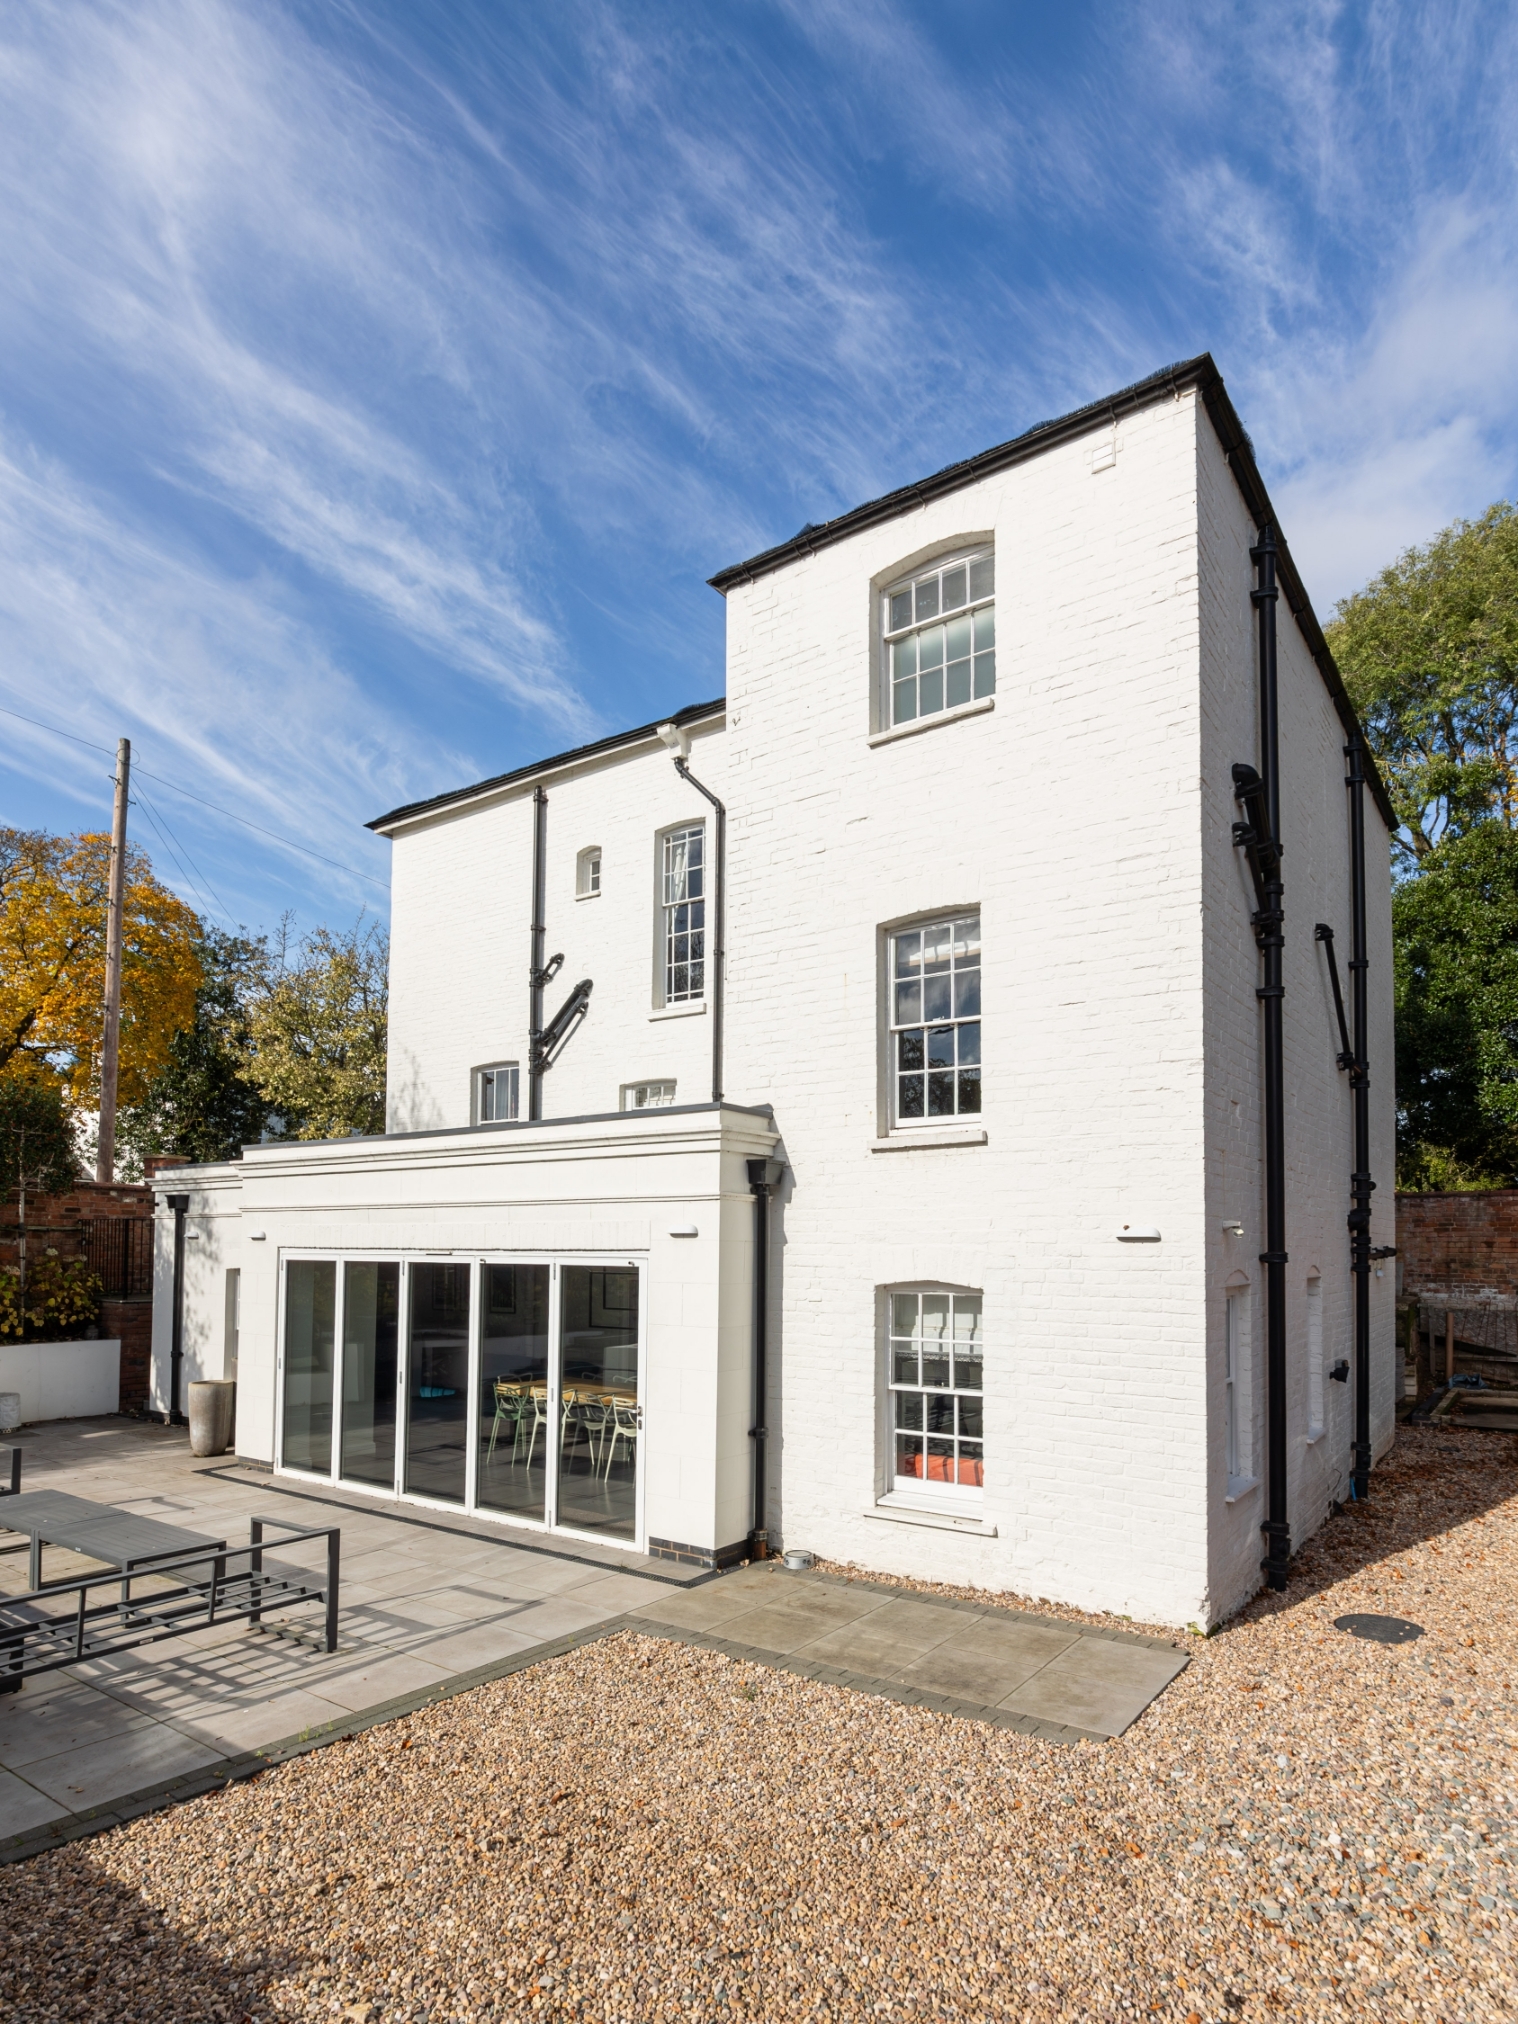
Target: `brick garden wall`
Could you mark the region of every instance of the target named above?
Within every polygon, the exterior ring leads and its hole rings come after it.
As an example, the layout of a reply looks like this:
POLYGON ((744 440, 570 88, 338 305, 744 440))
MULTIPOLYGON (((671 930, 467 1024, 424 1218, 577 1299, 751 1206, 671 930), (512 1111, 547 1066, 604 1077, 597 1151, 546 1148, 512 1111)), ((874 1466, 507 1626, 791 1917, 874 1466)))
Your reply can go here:
MULTIPOLYGON (((150 1186, 124 1183, 106 1184, 82 1181, 64 1194, 29 1195, 26 1205, 27 1253, 33 1258, 50 1250, 66 1260, 84 1255, 84 1224, 105 1219, 152 1223, 155 1201, 150 1186)), ((124 1412, 140 1408, 148 1402, 152 1329, 152 1297, 148 1294, 129 1298, 107 1298, 102 1305, 100 1331, 102 1336, 121 1340, 121 1405, 124 1412)), ((0 1205, 0 1264, 15 1264, 20 1249, 20 1204, 14 1199, 0 1205)))
POLYGON ((1506 1295, 1518 1295, 1518 1193, 1517 1189, 1463 1193, 1399 1194, 1396 1201, 1399 1284, 1405 1296, 1423 1296, 1456 1288, 1483 1289, 1506 1295))

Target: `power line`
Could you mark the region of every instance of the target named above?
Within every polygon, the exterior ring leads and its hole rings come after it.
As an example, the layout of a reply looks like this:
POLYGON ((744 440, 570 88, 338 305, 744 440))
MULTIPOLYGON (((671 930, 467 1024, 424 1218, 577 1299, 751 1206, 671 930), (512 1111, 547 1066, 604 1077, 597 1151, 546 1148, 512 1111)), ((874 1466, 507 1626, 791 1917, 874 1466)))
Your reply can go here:
POLYGON ((193 888, 207 898, 234 933, 236 926, 230 913, 171 828, 165 816, 160 816, 139 786, 131 797, 133 801, 141 805, 163 840, 166 848, 193 888))
MULTIPOLYGON (((187 798, 313 859, 388 889, 386 881, 336 860, 329 859, 306 846, 207 800, 164 776, 160 776, 134 764, 134 773, 150 778, 187 798)), ((63 730, 59 727, 0 705, 0 713, 95 751, 114 756, 112 750, 63 730)))

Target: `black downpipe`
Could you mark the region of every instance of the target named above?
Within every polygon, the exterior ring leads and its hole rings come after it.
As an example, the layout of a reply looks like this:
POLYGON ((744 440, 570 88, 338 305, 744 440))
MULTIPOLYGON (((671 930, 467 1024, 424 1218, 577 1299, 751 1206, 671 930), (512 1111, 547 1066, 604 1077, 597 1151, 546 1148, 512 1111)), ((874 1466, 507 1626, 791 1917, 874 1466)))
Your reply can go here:
POLYGON ((712 1102, 721 1103, 723 1099, 723 1048, 725 957, 725 870, 726 812, 724 804, 691 773, 686 758, 677 754, 674 763, 679 774, 710 803, 715 812, 713 879, 713 932, 711 1005, 713 1021, 712 1042, 712 1102))
POLYGON ((1354 1166, 1352 1174, 1350 1226, 1355 1318, 1355 1410, 1352 1477, 1356 1499, 1367 1497, 1372 1461, 1370 1402, 1371 1197, 1375 1184, 1370 1171, 1370 1125, 1368 1051, 1368 973, 1364 799, 1365 779, 1363 741, 1356 732, 1344 750, 1348 763, 1346 782, 1350 797, 1352 956, 1350 964, 1353 1061, 1350 1068, 1353 1109, 1354 1166))
POLYGON ((528 1121, 540 1121, 542 1116, 542 1040, 544 989, 548 978, 544 962, 546 927, 546 830, 548 797, 541 784, 534 791, 533 904, 531 935, 528 1086, 528 1121))
POLYGON ((763 1158, 746 1162, 750 1186, 754 1199, 754 1293, 752 1341, 753 1424, 749 1432, 753 1445, 752 1483, 753 1499, 749 1557, 757 1562, 768 1557, 767 1504, 767 1376, 769 1209, 773 1183, 771 1163, 763 1158))
POLYGON ((189 1206, 189 1194, 170 1194, 166 1199, 175 1217, 171 1319, 171 1343, 168 1424, 184 1424, 184 1417, 181 1408, 181 1372, 183 1352, 184 1288, 186 1240, 186 1217, 189 1206))
POLYGON ((1269 847, 1261 864, 1263 901, 1254 918, 1256 939, 1263 956, 1264 983, 1256 990, 1263 1016, 1264 1141, 1266 1246, 1259 1259, 1265 1268, 1267 1379, 1267 1516, 1263 1525, 1267 1549, 1263 1565, 1268 1587, 1279 1592, 1286 1588, 1291 1547, 1288 1507, 1285 1196, 1283 1008, 1284 892, 1281 869, 1278 688, 1276 610, 1279 594, 1276 575, 1277 550, 1273 528, 1267 522, 1250 554, 1258 569, 1258 583, 1251 595, 1257 613, 1260 686, 1261 797, 1269 847))

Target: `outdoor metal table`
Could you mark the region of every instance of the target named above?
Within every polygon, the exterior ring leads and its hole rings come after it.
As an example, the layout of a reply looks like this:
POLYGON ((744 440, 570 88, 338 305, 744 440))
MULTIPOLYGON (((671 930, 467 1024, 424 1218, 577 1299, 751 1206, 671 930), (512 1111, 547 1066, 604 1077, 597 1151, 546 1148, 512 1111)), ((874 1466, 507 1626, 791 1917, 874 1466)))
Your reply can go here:
POLYGON ((49 1543, 119 1569, 124 1576, 150 1569, 152 1564, 199 1551, 225 1550, 226 1542, 58 1491, 36 1491, 5 1498, 0 1504, 0 1526, 30 1536, 29 1587, 34 1591, 41 1589, 41 1547, 49 1543))

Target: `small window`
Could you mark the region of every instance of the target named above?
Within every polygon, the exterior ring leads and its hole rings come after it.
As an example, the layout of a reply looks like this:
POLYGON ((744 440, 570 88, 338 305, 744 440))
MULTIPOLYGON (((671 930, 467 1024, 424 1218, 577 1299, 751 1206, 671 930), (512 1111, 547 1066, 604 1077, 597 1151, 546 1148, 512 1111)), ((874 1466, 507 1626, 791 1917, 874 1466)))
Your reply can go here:
POLYGON ((579 852, 577 859, 576 894, 580 899, 598 896, 601 890, 601 869, 602 853, 600 847, 589 847, 579 852))
POLYGON ((988 551, 956 558, 888 588, 881 598, 886 690, 884 724, 896 725, 962 705, 995 692, 994 554, 988 551))
POLYGON ((662 845, 663 1001, 670 1005, 701 1000, 704 996, 705 970, 705 824, 697 823, 665 833, 662 845))
POLYGON ((675 1101, 676 1083, 672 1080, 657 1080, 624 1085, 622 1089, 622 1110, 627 1111, 641 1110, 648 1108, 672 1106, 675 1101))
POLYGON ((1225 1452, 1230 1491, 1253 1478, 1253 1438, 1250 1375, 1250 1291, 1246 1283, 1229 1286, 1226 1297, 1225 1370, 1225 1452))
POLYGON ((891 1406, 892 1490, 952 1498, 979 1498, 984 1486, 982 1295, 930 1290, 889 1294, 889 1386, 891 1406))
POLYGON ((240 1333, 240 1268, 229 1268, 225 1275, 224 1310, 224 1340, 223 1379, 237 1380, 238 1372, 240 1333))
POLYGON ((981 945, 979 916, 966 916, 891 934, 890 1012, 894 1123, 909 1125, 954 1116, 979 1115, 982 1108, 981 1024, 981 945))
POLYGON ((475 1122, 486 1123, 515 1120, 518 1116, 519 1086, 519 1066, 513 1062, 484 1067, 475 1071, 475 1122))
POLYGON ((1314 1272, 1306 1280, 1306 1348, 1309 1396, 1308 1402, 1309 1438, 1316 1439, 1324 1432, 1324 1344, 1322 1282, 1320 1274, 1314 1272))

